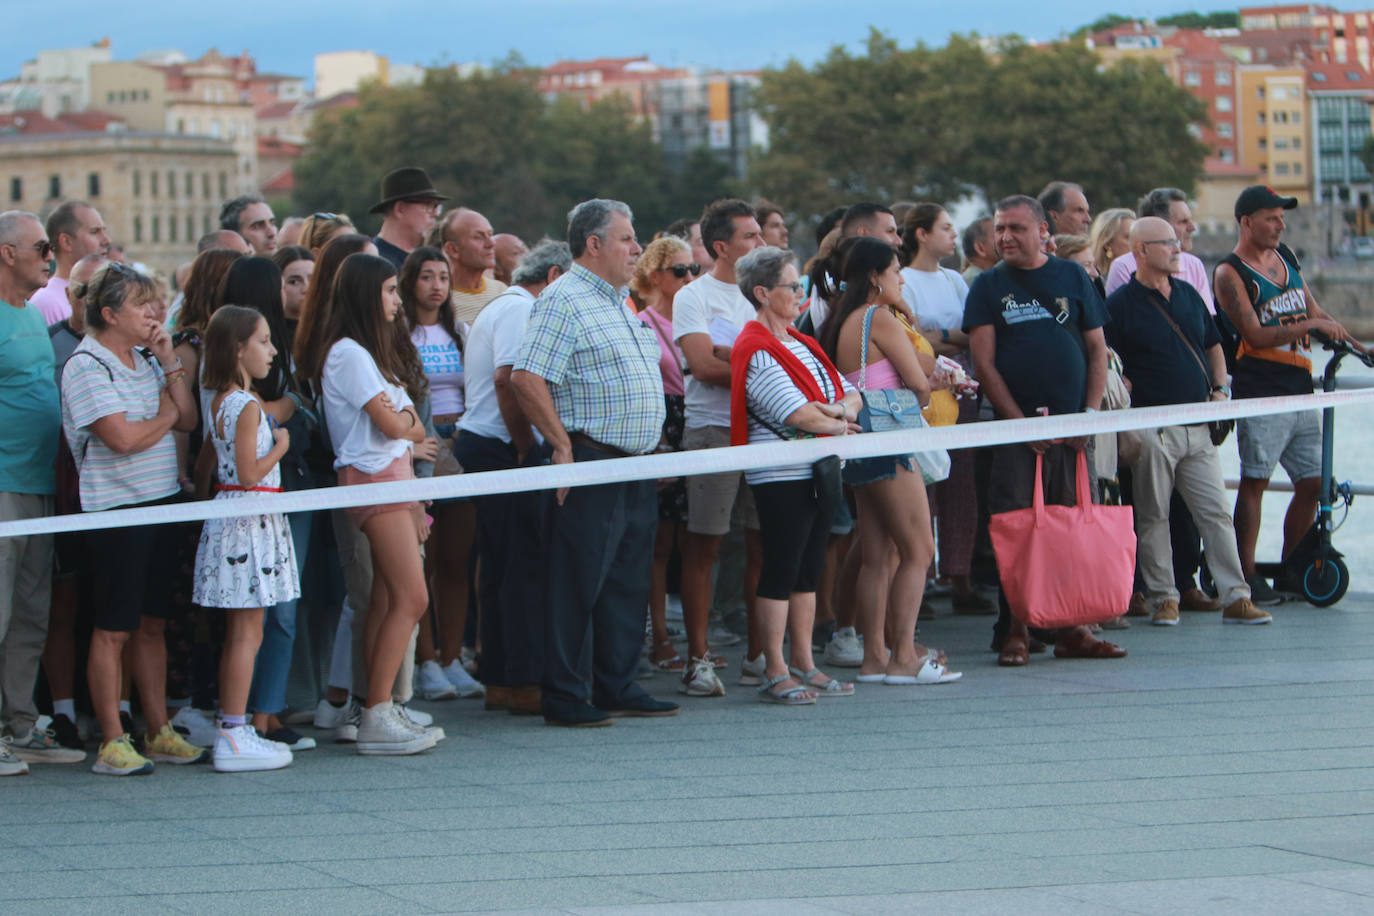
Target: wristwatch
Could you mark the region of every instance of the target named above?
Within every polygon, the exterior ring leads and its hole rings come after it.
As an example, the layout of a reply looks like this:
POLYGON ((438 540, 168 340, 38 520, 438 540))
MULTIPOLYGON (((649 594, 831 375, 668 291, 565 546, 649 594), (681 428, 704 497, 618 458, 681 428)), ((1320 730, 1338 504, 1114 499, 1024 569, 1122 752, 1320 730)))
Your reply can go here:
POLYGON ((1224 384, 1220 385, 1214 385, 1210 388, 1212 393, 1219 392, 1223 393, 1229 400, 1231 396, 1231 390, 1229 386, 1224 384))

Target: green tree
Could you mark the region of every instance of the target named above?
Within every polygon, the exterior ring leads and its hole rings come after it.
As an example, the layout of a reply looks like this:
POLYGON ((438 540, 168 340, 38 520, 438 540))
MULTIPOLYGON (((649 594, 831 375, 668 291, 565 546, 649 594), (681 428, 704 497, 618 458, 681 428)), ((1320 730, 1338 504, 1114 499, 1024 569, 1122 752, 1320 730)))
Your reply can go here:
POLYGON ((1087 24, 1076 29, 1071 33, 1071 37, 1079 37, 1097 33, 1117 26, 1135 21, 1135 17, 1125 16, 1113 13, 1104 15, 1091 23, 1087 24))
POLYGON ((1227 28, 1238 28, 1240 24, 1240 17, 1238 11, 1219 11, 1210 13, 1185 12, 1157 18, 1156 23, 1161 26, 1171 26, 1188 29, 1227 28))

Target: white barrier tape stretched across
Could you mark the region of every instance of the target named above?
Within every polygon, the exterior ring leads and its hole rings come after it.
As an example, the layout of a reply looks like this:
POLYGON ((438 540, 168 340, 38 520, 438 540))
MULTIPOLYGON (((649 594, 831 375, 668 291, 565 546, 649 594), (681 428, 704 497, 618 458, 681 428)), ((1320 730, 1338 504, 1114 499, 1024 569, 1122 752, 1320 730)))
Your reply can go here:
POLYGON ((895 454, 936 448, 955 449, 1070 437, 1374 402, 1374 389, 1346 391, 1062 415, 931 428, 670 453, 422 479, 323 488, 277 494, 251 494, 237 498, 88 513, 0 523, 0 537, 181 522, 259 514, 310 511, 387 503, 464 497, 747 470, 809 463, 831 453, 845 459, 895 454))

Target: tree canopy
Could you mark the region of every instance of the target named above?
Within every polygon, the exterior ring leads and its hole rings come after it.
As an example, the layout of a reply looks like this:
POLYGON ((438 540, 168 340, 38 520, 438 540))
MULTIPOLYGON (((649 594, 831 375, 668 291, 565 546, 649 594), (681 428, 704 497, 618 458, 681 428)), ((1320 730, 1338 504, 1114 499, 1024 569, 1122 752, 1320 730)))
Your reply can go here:
POLYGON ((1129 61, 1105 70, 1093 53, 1076 44, 1033 46, 1012 39, 987 52, 977 40, 955 36, 944 48, 901 47, 875 30, 862 57, 838 47, 811 69, 795 63, 763 73, 758 102, 770 126, 771 148, 755 158, 749 178, 759 191, 798 215, 811 216, 856 200, 928 199, 947 202, 976 190, 992 201, 1011 193, 1036 193, 1052 179, 1082 183, 1094 209, 1133 204, 1143 189, 1166 185, 1192 189, 1208 149, 1192 135, 1207 116, 1201 102, 1175 85, 1158 69, 1129 61))
POLYGON ((306 209, 342 210, 354 217, 365 231, 377 229, 378 220, 366 212, 377 200, 381 176, 399 165, 419 165, 454 202, 483 212, 498 230, 533 239, 545 233, 563 237, 569 208, 592 196, 619 198, 632 206, 642 238, 679 217, 700 213, 703 203, 731 191, 726 168, 706 149, 689 157, 683 173, 671 173, 646 121, 636 121, 627 101, 617 96, 584 106, 567 96, 548 102, 533 88, 537 74, 521 67, 508 66, 462 78, 450 69, 431 69, 419 85, 402 87, 364 86, 356 108, 325 112, 314 125, 309 146, 295 168, 297 202, 306 209))

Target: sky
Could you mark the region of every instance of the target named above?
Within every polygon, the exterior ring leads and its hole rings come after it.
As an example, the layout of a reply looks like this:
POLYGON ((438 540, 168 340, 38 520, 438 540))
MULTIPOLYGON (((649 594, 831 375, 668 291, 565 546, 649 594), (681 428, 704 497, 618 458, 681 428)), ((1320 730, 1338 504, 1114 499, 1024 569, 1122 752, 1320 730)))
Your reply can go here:
MULTIPOLYGON (((0 34, 0 79, 17 76, 21 64, 42 49, 77 46, 110 37, 115 59, 129 59, 144 51, 177 47, 193 59, 212 46, 227 54, 249 50, 262 70, 312 77, 313 55, 329 50, 370 50, 404 63, 493 62, 516 50, 530 64, 547 65, 557 60, 646 54, 662 65, 736 69, 782 66, 792 59, 813 64, 838 42, 859 49, 872 25, 907 46, 919 41, 938 46, 952 33, 1017 34, 1034 39, 1050 39, 1096 19, 1105 12, 1102 0, 975 0, 963 3, 946 0, 869 0, 853 5, 833 0, 689 0, 672 4, 639 0, 462 0, 411 7, 374 0, 245 0, 201 6, 180 0, 145 0, 120 6, 104 0, 66 0, 51 7, 52 16, 21 0, 0 0, 0 8, 28 9, 16 18, 11 11, 0 34)), ((1111 11, 1149 18, 1198 8, 1192 4, 1171 0, 1126 0, 1111 11)), ((1374 8, 1374 0, 1350 3, 1330 3, 1341 10, 1374 8)), ((1223 0, 1203 10, 1229 8, 1223 0)))

